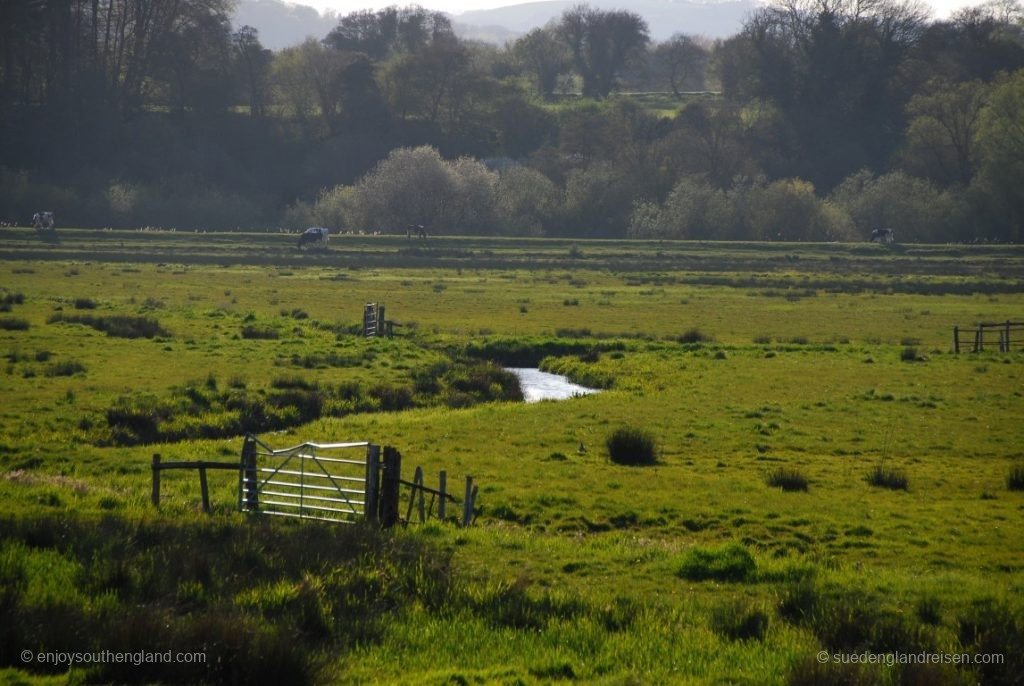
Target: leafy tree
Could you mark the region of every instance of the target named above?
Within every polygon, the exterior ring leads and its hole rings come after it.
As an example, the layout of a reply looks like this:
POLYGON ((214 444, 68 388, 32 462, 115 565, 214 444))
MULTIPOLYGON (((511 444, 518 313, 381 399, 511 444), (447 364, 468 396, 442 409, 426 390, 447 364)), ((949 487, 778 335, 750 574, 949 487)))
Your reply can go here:
POLYGON ((976 141, 988 87, 980 82, 974 81, 936 89, 933 93, 916 95, 908 104, 908 113, 913 117, 906 133, 906 148, 901 156, 903 168, 917 175, 929 178, 942 185, 957 183, 965 185, 970 183, 975 171, 977 162, 976 141))
POLYGON ((705 77, 710 55, 709 51, 697 38, 681 34, 676 34, 666 41, 655 46, 651 54, 651 69, 656 82, 667 83, 676 98, 682 98, 682 90, 703 90, 705 86, 705 77))
POLYGON ((583 95, 587 97, 605 97, 612 91, 617 76, 621 73, 627 62, 641 54, 649 39, 647 24, 639 15, 625 11, 607 11, 597 10, 585 5, 577 5, 566 11, 558 24, 558 33, 569 49, 574 67, 583 80, 583 95))
POLYGON ((560 40, 554 26, 534 29, 513 44, 513 53, 519 61, 532 76, 538 93, 546 100, 551 99, 558 83, 559 76, 570 68, 570 54, 564 41, 560 40))
POLYGON ((232 42, 244 91, 248 96, 250 115, 254 117, 263 117, 266 113, 266 108, 270 98, 270 68, 273 57, 273 53, 263 47, 259 40, 258 31, 250 26, 243 26, 232 34, 232 42))
POLYGON ((540 172, 525 166, 514 165, 500 174, 495 191, 496 209, 501 234, 528 236, 541 236, 551 224, 560 206, 561 194, 555 184, 540 172))
POLYGON ((982 113, 977 142, 981 150, 980 171, 977 186, 978 194, 1002 216, 1002 220, 994 223, 992 235, 1001 239, 1019 242, 1024 240, 1024 121, 1020 115, 1024 110, 1024 70, 1020 70, 1000 81, 990 95, 988 103, 982 113))
POLYGON ((348 14, 339 21, 339 25, 328 34, 324 41, 326 45, 340 51, 361 52, 378 61, 397 54, 418 52, 439 40, 450 41, 453 36, 450 20, 442 13, 413 5, 406 7, 393 6, 377 11, 366 10, 348 14))
POLYGON ((951 240, 963 237, 957 233, 963 223, 966 207, 962 197, 955 193, 940 191, 927 181, 909 176, 902 172, 894 172, 876 177, 868 171, 862 170, 844 180, 830 195, 830 200, 850 214, 857 236, 867 239, 875 228, 891 228, 895 230, 897 240, 903 242, 934 242, 951 240))

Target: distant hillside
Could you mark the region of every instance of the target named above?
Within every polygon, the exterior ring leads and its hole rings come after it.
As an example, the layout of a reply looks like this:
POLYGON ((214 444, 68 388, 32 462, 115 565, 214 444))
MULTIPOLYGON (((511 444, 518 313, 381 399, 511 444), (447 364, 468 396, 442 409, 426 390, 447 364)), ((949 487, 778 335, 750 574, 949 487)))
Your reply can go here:
MULTIPOLYGON (((647 21, 653 40, 664 40, 676 33, 701 34, 714 38, 731 36, 739 31, 746 16, 760 6, 759 0, 730 0, 702 2, 685 0, 590 0, 589 5, 603 9, 627 9, 640 15, 647 21)), ((234 27, 249 25, 257 28, 264 47, 276 50, 300 43, 309 36, 321 39, 338 24, 338 16, 331 13, 322 16, 313 7, 276 0, 239 0, 233 20, 234 27)), ((559 17, 567 9, 576 4, 578 0, 544 0, 486 10, 469 11, 453 16, 453 28, 460 37, 502 44, 559 17)))
POLYGON ((309 36, 319 39, 323 38, 338 24, 338 17, 331 13, 322 15, 313 8, 305 5, 288 3, 278 0, 240 0, 231 22, 236 29, 246 24, 258 29, 261 42, 265 47, 276 51, 302 42, 309 36))
MULTIPOLYGON (((591 0, 587 4, 602 9, 626 9, 642 16, 647 21, 653 40, 664 40, 676 33, 701 34, 716 38, 724 38, 738 33, 746 16, 761 6, 759 0, 726 0, 722 2, 697 2, 688 0, 591 0)), ((558 17, 567 9, 579 3, 578 0, 544 0, 486 10, 468 11, 455 16, 455 20, 461 24, 479 26, 501 26, 516 34, 523 34, 558 17)))

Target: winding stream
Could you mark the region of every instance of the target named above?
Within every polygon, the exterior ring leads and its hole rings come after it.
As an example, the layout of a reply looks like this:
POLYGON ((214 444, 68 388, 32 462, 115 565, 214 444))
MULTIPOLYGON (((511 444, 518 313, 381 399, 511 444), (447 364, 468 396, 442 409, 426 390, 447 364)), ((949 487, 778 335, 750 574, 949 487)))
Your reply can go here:
POLYGON ((560 400, 582 395, 592 394, 600 392, 599 390, 585 387, 573 383, 564 376, 543 372, 535 368, 507 368, 507 370, 515 374, 519 379, 525 402, 529 403, 538 402, 542 400, 560 400))

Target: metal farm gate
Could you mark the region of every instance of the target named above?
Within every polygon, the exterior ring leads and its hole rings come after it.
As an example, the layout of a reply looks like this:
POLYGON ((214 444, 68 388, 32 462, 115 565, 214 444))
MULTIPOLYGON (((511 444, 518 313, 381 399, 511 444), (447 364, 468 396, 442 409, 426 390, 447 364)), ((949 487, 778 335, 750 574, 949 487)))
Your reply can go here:
POLYGON ((353 523, 362 518, 377 520, 381 447, 367 442, 337 443, 322 444, 309 442, 289 448, 273 450, 253 435, 246 435, 243 446, 239 474, 238 507, 241 511, 278 516, 314 519, 339 523, 353 523))

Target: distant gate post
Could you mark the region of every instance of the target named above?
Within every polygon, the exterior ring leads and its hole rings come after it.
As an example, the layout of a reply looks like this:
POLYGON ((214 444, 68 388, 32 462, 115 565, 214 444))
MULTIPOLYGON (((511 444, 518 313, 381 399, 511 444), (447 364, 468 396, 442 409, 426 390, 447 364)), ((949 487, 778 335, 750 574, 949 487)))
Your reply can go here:
POLYGON ((258 478, 256 465, 257 453, 256 441, 254 436, 247 434, 244 440, 241 457, 240 477, 241 481, 239 510, 258 511, 258 478))
POLYGON ((954 354, 960 354, 959 337, 959 327, 954 325, 954 354))
POLYGON ((383 450, 383 473, 381 481, 380 508, 380 523, 383 528, 390 528, 399 522, 399 492, 401 480, 401 454, 394 448, 386 445, 383 450))
POLYGON ((364 507, 364 511, 367 521, 374 523, 379 522, 380 494, 379 482, 380 472, 380 445, 368 444, 367 450, 364 507))

